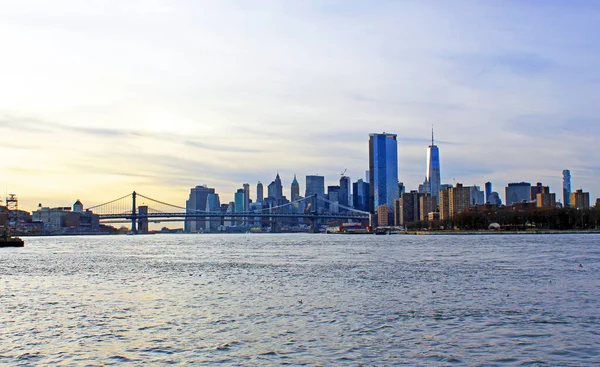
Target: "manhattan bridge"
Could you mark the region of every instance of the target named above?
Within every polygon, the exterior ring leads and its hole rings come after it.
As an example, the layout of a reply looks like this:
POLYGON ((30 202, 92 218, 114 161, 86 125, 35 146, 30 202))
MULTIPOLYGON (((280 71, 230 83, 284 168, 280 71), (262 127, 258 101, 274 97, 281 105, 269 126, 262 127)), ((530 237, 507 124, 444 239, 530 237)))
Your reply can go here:
POLYGON ((177 205, 154 199, 134 191, 129 194, 102 204, 93 206, 87 209, 97 215, 102 223, 131 223, 131 231, 137 233, 139 228, 147 228, 149 222, 155 223, 204 219, 209 219, 213 218, 221 222, 234 220, 248 222, 260 221, 264 218, 275 225, 280 218, 301 218, 309 220, 313 231, 317 231, 317 223, 324 219, 361 221, 369 219, 369 213, 345 206, 319 195, 313 195, 282 205, 244 212, 232 212, 193 210, 177 205), (346 212, 340 213, 325 212, 315 209, 326 204, 335 205, 346 212), (295 212, 292 208, 297 208, 300 203, 304 203, 307 209, 301 212, 295 212))

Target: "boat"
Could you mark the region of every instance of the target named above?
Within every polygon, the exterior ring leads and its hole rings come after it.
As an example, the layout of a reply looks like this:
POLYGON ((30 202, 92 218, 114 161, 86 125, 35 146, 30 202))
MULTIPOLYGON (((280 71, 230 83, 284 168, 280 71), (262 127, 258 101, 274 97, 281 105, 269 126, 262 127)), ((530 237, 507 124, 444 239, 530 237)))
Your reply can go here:
POLYGON ((21 238, 17 237, 10 237, 6 236, 1 238, 0 239, 0 248, 5 247, 24 247, 24 242, 21 238))

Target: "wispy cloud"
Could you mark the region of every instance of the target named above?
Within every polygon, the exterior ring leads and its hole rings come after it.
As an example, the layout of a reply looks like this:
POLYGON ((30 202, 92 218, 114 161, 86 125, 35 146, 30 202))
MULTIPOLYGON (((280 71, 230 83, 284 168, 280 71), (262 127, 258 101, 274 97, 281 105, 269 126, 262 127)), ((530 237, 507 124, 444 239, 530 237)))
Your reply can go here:
POLYGON ((135 184, 154 189, 177 187, 180 203, 187 194, 185 187, 201 183, 213 185, 226 196, 243 182, 270 181, 278 169, 284 178, 318 172, 334 183, 344 167, 352 177, 363 177, 368 165, 368 133, 385 131, 398 134, 401 178, 412 189, 424 178, 426 149, 433 124, 442 156, 442 174, 461 181, 461 176, 480 184, 492 178, 497 186, 509 181, 550 177, 547 183, 558 188, 562 169, 571 168, 577 183, 599 197, 593 138, 600 133, 596 96, 600 81, 600 44, 590 36, 600 32, 600 5, 590 1, 506 1, 414 2, 308 1, 254 2, 116 2, 92 3, 69 0, 52 2, 32 1, 6 3, 0 16, 0 33, 3 37, 3 57, 0 61, 0 130, 12 138, 2 149, 12 162, 6 185, 22 187, 23 195, 37 195, 53 179, 58 191, 101 190, 99 183, 127 191, 135 184), (34 172, 44 176, 36 185, 34 172))

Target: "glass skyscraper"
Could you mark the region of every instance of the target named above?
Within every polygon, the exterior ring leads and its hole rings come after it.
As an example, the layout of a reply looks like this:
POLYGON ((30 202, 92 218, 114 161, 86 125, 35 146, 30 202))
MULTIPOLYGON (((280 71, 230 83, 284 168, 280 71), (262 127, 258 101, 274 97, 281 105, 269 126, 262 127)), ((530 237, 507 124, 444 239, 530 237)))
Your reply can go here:
POLYGON ((321 213, 324 207, 323 203, 318 201, 317 197, 325 198, 325 191, 324 176, 312 175, 306 175, 306 182, 305 197, 307 198, 313 195, 317 196, 311 199, 309 205, 311 206, 310 211, 315 210, 321 213))
POLYGON ((388 205, 389 213, 393 219, 394 201, 399 198, 398 171, 397 134, 370 134, 369 145, 369 180, 370 184, 369 189, 370 212, 375 213, 380 205, 388 205))
POLYGON ((570 205, 571 183, 571 177, 570 170, 564 170, 562 171, 563 175, 563 203, 564 207, 569 207, 570 205))
POLYGON ((434 143, 433 128, 432 131, 432 144, 428 147, 427 158, 427 172, 426 181, 429 185, 429 192, 434 199, 436 204, 439 203, 439 197, 441 181, 440 164, 439 149, 434 143))

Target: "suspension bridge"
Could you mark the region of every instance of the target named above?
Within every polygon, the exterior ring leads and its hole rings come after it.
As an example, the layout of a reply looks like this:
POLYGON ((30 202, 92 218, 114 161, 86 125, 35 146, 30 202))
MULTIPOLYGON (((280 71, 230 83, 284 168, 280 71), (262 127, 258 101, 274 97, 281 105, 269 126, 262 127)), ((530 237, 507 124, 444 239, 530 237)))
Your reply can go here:
POLYGON ((225 212, 219 209, 215 210, 192 210, 185 207, 154 199, 134 191, 132 193, 99 205, 92 206, 86 209, 99 216, 101 223, 131 223, 131 231, 137 234, 138 228, 142 231, 147 231, 149 221, 153 223, 175 221, 195 221, 203 219, 213 219, 223 224, 226 220, 239 222, 252 223, 267 218, 273 223, 278 218, 300 218, 309 220, 312 228, 316 231, 318 222, 325 219, 334 220, 351 220, 360 221, 369 219, 370 213, 339 204, 319 195, 313 195, 277 206, 266 207, 255 210, 242 212, 238 211, 232 212, 225 212), (322 210, 327 204, 343 211, 342 213, 322 210), (306 207, 305 211, 297 209, 302 207, 306 207))

